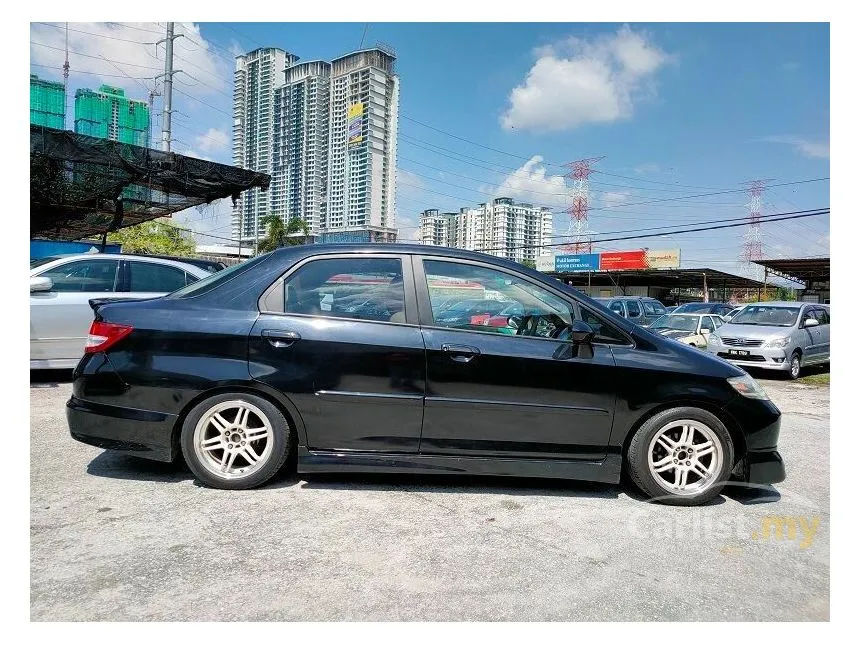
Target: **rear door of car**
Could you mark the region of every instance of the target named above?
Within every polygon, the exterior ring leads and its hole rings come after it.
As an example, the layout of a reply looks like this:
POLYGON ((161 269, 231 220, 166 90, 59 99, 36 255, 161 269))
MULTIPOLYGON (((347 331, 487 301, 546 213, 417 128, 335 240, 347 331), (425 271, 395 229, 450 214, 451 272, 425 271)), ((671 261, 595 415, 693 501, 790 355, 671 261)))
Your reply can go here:
POLYGON ((627 316, 626 317, 636 324, 647 326, 648 322, 646 318, 640 301, 635 299, 624 300, 627 316))
POLYGON ((409 255, 381 253, 369 255, 339 254, 311 257, 290 268, 260 299, 260 314, 249 337, 249 369, 252 377, 282 392, 297 407, 305 428, 307 445, 311 450, 335 450, 418 453, 425 391, 426 365, 424 343, 419 324, 409 255))
POLYGON ((115 295, 119 277, 119 260, 105 256, 74 259, 36 274, 37 276, 52 278, 53 288, 46 292, 34 292, 30 294, 30 318, 31 360, 75 360, 83 356, 84 345, 93 319, 93 312, 89 305, 89 299, 115 295))

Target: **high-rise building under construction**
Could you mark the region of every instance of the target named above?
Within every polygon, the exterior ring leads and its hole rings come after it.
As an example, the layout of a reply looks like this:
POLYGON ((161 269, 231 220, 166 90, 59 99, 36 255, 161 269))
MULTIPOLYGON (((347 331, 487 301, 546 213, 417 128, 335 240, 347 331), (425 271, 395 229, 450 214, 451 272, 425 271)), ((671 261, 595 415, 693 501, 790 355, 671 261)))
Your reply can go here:
POLYGON ((85 89, 78 89, 75 94, 75 116, 74 129, 77 133, 149 148, 150 140, 150 112, 148 102, 127 98, 122 89, 103 85, 96 91, 85 89))
POLYGON ((48 81, 31 74, 30 79, 30 123, 36 125, 59 129, 65 129, 65 90, 62 82, 48 81))

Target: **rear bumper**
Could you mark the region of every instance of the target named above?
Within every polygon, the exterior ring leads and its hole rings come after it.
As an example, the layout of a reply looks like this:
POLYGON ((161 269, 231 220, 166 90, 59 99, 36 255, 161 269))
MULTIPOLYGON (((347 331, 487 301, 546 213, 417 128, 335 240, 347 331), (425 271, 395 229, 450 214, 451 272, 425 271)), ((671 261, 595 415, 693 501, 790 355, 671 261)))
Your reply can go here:
POLYGON ((66 414, 71 436, 77 441, 102 448, 129 452, 144 458, 167 462, 173 461, 175 452, 172 440, 173 429, 177 419, 176 415, 89 402, 73 397, 66 404, 66 414))

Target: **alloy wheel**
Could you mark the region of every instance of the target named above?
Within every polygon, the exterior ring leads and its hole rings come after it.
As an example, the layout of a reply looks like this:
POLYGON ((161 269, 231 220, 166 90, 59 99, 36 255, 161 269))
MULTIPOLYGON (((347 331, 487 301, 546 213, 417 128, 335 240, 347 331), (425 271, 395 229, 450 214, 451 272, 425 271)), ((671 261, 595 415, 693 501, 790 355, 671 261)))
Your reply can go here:
POLYGON ((714 484, 722 468, 724 457, 723 447, 715 432, 707 425, 699 421, 688 419, 683 419, 670 422, 660 428, 651 440, 648 452, 648 464, 651 475, 660 487, 674 495, 689 496, 700 494, 714 484))
POLYGON ((193 438, 193 445, 198 461, 210 472, 221 479, 238 479, 250 476, 266 464, 272 453, 274 438, 271 422, 260 408, 246 401, 238 400, 229 400, 216 404, 202 415, 195 428, 193 438))
POLYGON ((790 369, 791 377, 796 379, 799 375, 800 371, 800 360, 799 356, 795 354, 791 357, 790 369))

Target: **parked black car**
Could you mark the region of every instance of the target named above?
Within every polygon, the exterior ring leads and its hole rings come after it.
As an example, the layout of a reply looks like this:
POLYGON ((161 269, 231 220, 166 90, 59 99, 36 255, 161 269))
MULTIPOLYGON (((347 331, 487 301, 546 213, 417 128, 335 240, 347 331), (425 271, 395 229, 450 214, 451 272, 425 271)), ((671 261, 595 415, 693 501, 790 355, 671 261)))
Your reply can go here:
POLYGON ((77 440, 162 461, 174 460, 181 451, 194 474, 207 485, 235 489, 257 487, 271 479, 295 450, 299 471, 446 473, 535 476, 619 482, 623 470, 648 497, 690 506, 716 496, 730 476, 757 483, 782 482, 785 470, 776 448, 781 414, 749 374, 720 359, 642 329, 559 282, 516 263, 471 252, 411 245, 308 246, 282 248, 212 275, 162 298, 135 302, 91 301, 95 314, 86 353, 74 372, 73 394, 66 407, 71 434, 77 440), (505 327, 479 326, 463 320, 442 325, 432 304, 450 296, 474 300, 477 295, 521 303, 523 316, 512 316, 505 327), (375 298, 385 300, 372 308, 363 303, 375 298))

